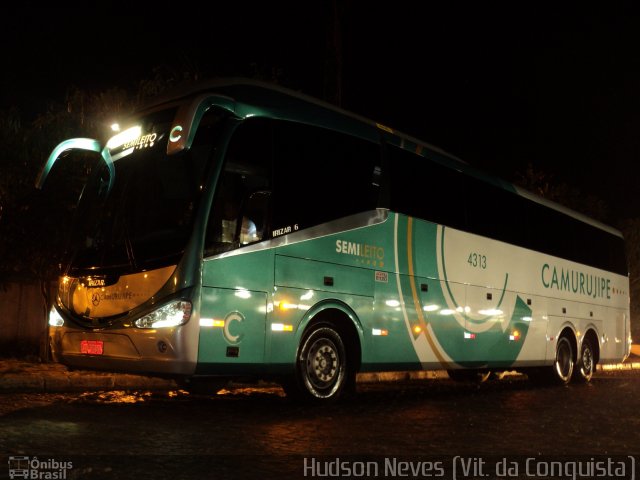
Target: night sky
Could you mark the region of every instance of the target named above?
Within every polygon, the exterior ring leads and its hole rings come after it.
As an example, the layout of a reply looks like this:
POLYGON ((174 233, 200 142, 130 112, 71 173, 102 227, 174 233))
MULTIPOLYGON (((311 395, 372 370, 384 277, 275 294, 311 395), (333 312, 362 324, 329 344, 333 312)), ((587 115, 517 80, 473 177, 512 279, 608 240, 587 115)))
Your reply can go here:
MULTIPOLYGON (((596 8, 577 3, 559 9, 555 3, 528 2, 478 3, 448 2, 446 7, 415 2, 365 2, 345 1, 339 19, 342 31, 343 107, 413 135, 446 150, 472 164, 511 179, 529 163, 582 190, 600 197, 610 206, 611 223, 626 217, 640 217, 640 195, 636 187, 640 170, 640 9, 629 2, 608 2, 596 8)), ((134 89, 141 78, 151 78, 154 68, 174 72, 189 64, 204 76, 246 74, 276 75, 284 85, 315 96, 322 96, 330 2, 233 2, 223 8, 213 1, 204 9, 189 2, 147 3, 142 6, 104 2, 98 8, 80 10, 57 3, 47 9, 28 1, 5 9, 0 39, 4 45, 0 108, 18 108, 27 120, 44 109, 49 100, 62 101, 70 86, 91 90, 116 86, 134 89)))

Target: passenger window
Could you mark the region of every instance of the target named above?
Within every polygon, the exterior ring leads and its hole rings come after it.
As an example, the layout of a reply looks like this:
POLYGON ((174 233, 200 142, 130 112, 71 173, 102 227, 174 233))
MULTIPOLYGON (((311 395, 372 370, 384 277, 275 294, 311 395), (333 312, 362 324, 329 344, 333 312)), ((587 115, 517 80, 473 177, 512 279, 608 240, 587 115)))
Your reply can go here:
POLYGON ((290 233, 358 213, 376 209, 378 205, 381 155, 378 144, 331 130, 308 125, 285 121, 277 123, 274 139, 275 163, 273 210, 273 227, 276 232, 290 233))
POLYGON ((224 162, 224 167, 217 184, 216 191, 210 213, 205 242, 205 254, 214 255, 270 238, 271 159, 271 122, 263 119, 252 119, 245 122, 238 127, 230 142, 224 162))

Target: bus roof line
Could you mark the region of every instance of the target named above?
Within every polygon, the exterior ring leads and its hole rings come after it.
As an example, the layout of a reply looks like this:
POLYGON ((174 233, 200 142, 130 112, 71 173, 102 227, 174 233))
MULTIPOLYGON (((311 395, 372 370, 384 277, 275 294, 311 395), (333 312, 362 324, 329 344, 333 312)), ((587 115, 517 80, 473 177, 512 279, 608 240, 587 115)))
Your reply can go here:
POLYGON ((156 101, 149 104, 147 108, 155 107, 163 104, 168 103, 199 93, 210 91, 214 92, 216 88, 235 87, 251 87, 269 90, 288 96, 361 122, 377 130, 382 130, 399 139, 399 147, 411 151, 403 145, 403 139, 422 147, 428 149, 445 156, 449 159, 464 165, 468 165, 468 163, 452 154, 436 146, 423 141, 412 136, 360 115, 303 93, 274 84, 241 77, 231 77, 223 79, 213 79, 197 84, 171 90, 156 101))
POLYGON ((429 158, 429 160, 457 170, 464 174, 494 185, 552 209, 611 234, 623 238, 622 233, 616 229, 569 208, 539 196, 499 177, 479 169, 440 148, 425 142, 407 134, 362 116, 313 97, 278 85, 256 80, 240 77, 231 77, 222 79, 213 79, 182 87, 176 87, 149 104, 144 110, 155 109, 163 105, 172 103, 197 94, 203 94, 209 92, 213 95, 220 95, 235 100, 236 107, 240 104, 249 107, 262 108, 262 105, 239 99, 224 88, 245 87, 256 88, 279 93, 287 97, 297 99, 301 101, 357 121, 380 132, 385 132, 393 138, 398 139, 397 147, 414 153, 424 158, 430 151, 445 158, 429 158), (414 143, 416 148, 411 148, 406 142, 414 143))
POLYGON ((540 196, 523 188, 513 185, 513 187, 518 195, 560 212, 582 222, 607 232, 613 235, 623 238, 623 234, 618 230, 583 214, 562 205, 558 203, 540 196))

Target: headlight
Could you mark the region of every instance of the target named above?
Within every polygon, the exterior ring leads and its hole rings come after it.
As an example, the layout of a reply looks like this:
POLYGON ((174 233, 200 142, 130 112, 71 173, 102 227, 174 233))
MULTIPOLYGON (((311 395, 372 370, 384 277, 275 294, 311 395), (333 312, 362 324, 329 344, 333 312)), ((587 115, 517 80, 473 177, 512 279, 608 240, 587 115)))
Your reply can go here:
POLYGON ((138 319, 134 323, 137 328, 153 328, 172 327, 184 324, 189 320, 192 308, 191 302, 183 300, 179 300, 165 305, 146 315, 138 319))
POLYGON ((55 327, 60 327, 64 325, 64 321, 63 319, 55 307, 52 307, 49 313, 49 318, 48 322, 50 326, 55 327))

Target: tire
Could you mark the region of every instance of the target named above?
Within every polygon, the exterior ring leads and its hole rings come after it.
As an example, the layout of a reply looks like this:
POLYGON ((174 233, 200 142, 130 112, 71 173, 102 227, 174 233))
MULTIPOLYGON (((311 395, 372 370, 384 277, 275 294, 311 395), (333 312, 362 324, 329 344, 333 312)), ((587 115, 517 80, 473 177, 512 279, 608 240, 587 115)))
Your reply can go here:
POLYGON ((556 353, 553 365, 549 367, 542 367, 530 368, 525 371, 530 381, 539 385, 568 385, 572 378, 574 370, 573 349, 571 342, 567 336, 561 336, 558 340, 556 347, 556 353))
POLYGON ((348 364, 346 347, 340 334, 332 325, 322 324, 313 327, 303 338, 296 360, 296 367, 295 378, 293 382, 286 382, 284 386, 287 395, 303 401, 324 402, 329 402, 337 400, 343 392, 351 389, 351 382, 355 383, 355 377, 348 364))
POLYGON ((561 385, 567 385, 571 380, 573 373, 574 367, 573 352, 573 348, 567 336, 563 336, 558 339, 556 350, 556 354, 551 373, 551 380, 555 383, 561 385))
POLYGON ((588 383, 591 379, 596 366, 594 349, 591 341, 587 338, 585 338, 582 343, 580 357, 574 369, 573 376, 574 380, 581 383, 588 383))

